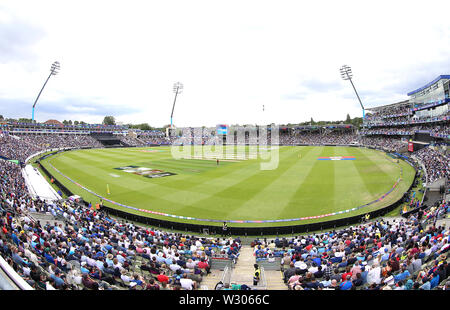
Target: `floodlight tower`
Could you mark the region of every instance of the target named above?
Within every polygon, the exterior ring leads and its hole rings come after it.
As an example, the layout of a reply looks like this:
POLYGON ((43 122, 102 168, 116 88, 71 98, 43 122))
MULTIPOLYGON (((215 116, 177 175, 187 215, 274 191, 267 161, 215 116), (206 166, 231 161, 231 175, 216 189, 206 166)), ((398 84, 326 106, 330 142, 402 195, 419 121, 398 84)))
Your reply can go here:
POLYGON ((179 82, 176 82, 173 87, 173 92, 174 90, 175 96, 174 101, 171 114, 171 123, 170 128, 173 128, 173 117, 174 109, 177 97, 177 95, 181 93, 183 89, 183 84, 179 82))
POLYGON ((34 122, 34 113, 35 107, 40 96, 42 92, 48 81, 52 75, 56 75, 60 69, 60 63, 57 61, 55 61, 52 65, 50 71, 50 73, 44 84, 39 93, 32 107, 32 122, 34 122))
POLYGON ((345 80, 349 80, 355 92, 360 104, 362 108, 363 114, 363 120, 365 117, 365 109, 358 94, 354 85, 352 81, 352 77, 353 75, 350 66, 344 65, 340 68, 341 77, 345 80))

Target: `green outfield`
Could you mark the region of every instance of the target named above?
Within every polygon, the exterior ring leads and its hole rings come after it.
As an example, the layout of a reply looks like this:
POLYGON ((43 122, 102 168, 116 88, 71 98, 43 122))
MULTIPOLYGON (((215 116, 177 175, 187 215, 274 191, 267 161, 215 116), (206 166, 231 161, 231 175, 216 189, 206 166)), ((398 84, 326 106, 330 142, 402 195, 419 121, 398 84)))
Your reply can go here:
MULTIPOLYGON (((64 152, 44 159, 41 163, 56 178, 74 193, 95 204, 100 198, 78 186, 80 185, 101 196, 133 208, 153 211, 180 217, 191 217, 195 219, 159 215, 106 203, 104 204, 132 213, 167 220, 220 226, 222 220, 239 221, 269 221, 265 223, 233 223, 229 226, 275 226, 292 225, 331 220, 351 215, 362 214, 387 205, 399 199, 412 183, 415 172, 413 168, 403 161, 397 162, 380 151, 354 147, 308 146, 281 146, 278 151, 278 166, 272 170, 261 170, 261 165, 270 162, 268 158, 254 158, 254 149, 247 147, 222 150, 229 153, 228 160, 220 160, 218 166, 215 159, 201 159, 202 149, 198 148, 190 153, 192 158, 174 159, 170 147, 123 148, 79 150, 64 152), (334 157, 353 156, 356 160, 318 160, 319 157, 334 157), (362 208, 350 210, 378 199, 389 190, 393 191, 381 200, 362 208), (327 216, 313 219, 297 219, 321 215, 327 216), (273 222, 281 219, 296 219, 295 221, 273 222), (332 214, 346 209, 351 211, 338 214, 332 214), (219 222, 204 222, 204 218, 219 222), (242 158, 243 153, 251 159, 242 158), (392 188, 401 177, 401 182, 392 188)), ((277 151, 272 149, 272 160, 277 151)))

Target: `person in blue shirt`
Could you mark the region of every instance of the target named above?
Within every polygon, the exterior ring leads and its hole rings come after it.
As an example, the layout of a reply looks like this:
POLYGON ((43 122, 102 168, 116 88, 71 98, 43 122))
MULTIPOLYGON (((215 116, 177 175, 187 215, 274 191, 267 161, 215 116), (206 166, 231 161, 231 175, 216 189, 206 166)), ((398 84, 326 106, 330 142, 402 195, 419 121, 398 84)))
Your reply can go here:
POLYGON ((395 275, 394 276, 394 282, 396 283, 400 281, 402 281, 409 277, 411 275, 409 271, 407 270, 405 266, 402 265, 401 270, 401 272, 395 275))
POLYGON ((338 263, 342 262, 342 257, 331 257, 330 260, 330 262, 334 264, 334 263, 338 263))
POLYGON ((54 273, 56 274, 51 274, 50 277, 54 281, 56 289, 62 287, 65 283, 65 281, 61 278, 61 274, 58 272, 54 273))
POLYGON ((16 249, 14 249, 12 255, 12 260, 17 264, 21 266, 29 266, 29 263, 22 258, 19 254, 18 250, 16 249))
POLYGON ((360 263, 364 261, 365 261, 366 258, 364 254, 362 253, 358 253, 356 257, 357 259, 360 263))
POLYGON ((429 282, 430 282, 430 289, 432 289, 437 286, 439 285, 440 277, 437 273, 429 282))
POLYGON ((320 288, 320 289, 324 287, 323 286, 320 282, 317 282, 315 276, 313 276, 309 279, 311 280, 307 282, 306 283, 305 285, 307 289, 312 289, 316 290, 320 288))
POLYGON ((51 264, 55 264, 56 266, 56 263, 52 255, 49 254, 49 251, 47 247, 44 251, 44 256, 47 262, 51 264))
POLYGON ((163 256, 157 255, 156 258, 157 263, 161 264, 165 263, 165 258, 163 256))
POLYGON ((321 258, 314 255, 312 258, 312 261, 316 263, 317 266, 320 266, 321 264, 321 258))
POLYGON ((82 274, 88 274, 90 273, 89 269, 86 268, 86 263, 84 262, 82 262, 80 268, 80 272, 81 270, 82 274))
POLYGON ((139 285, 142 286, 143 284, 143 283, 140 278, 138 274, 135 274, 133 280, 129 281, 131 282, 135 282, 137 284, 135 285, 139 285))
POLYGON ((422 280, 422 284, 419 288, 419 289, 424 290, 430 290, 431 288, 431 284, 428 277, 424 277, 422 280))
POLYGON ((98 250, 98 253, 97 251, 94 257, 98 259, 99 258, 103 258, 104 257, 104 253, 102 251, 98 250))
POLYGON ((384 253, 381 258, 381 262, 387 261, 388 260, 390 255, 388 250, 386 247, 384 250, 384 253))
POLYGON ((351 279, 351 275, 347 276, 345 281, 344 281, 339 285, 339 289, 342 290, 351 290, 353 286, 351 279))
POLYGON ((101 270, 97 269, 99 268, 93 267, 91 268, 90 269, 89 276, 94 279, 96 279, 100 280, 102 277, 102 275, 101 270))
POLYGON ((342 268, 347 267, 348 264, 346 259, 347 258, 343 257, 341 263, 338 264, 338 268, 342 268))
POLYGON ((103 251, 108 252, 113 248, 110 244, 105 244, 102 249, 103 251))
POLYGON ((172 264, 173 262, 173 260, 169 257, 168 256, 165 260, 165 264, 168 266, 172 264))
POLYGON ((19 246, 20 241, 15 232, 14 231, 11 233, 11 237, 13 241, 16 245, 17 246, 19 246))

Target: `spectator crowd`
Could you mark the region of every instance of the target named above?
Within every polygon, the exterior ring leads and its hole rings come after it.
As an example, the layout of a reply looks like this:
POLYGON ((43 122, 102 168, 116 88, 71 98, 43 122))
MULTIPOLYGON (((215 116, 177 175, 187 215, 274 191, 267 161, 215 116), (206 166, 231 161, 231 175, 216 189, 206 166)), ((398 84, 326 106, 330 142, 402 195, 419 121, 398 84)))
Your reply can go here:
POLYGON ((83 147, 101 147, 102 145, 95 139, 88 135, 60 135, 56 134, 40 135, 33 134, 16 136, 5 134, 0 134, 0 155, 10 159, 18 160, 23 162, 31 155, 47 149, 57 148, 76 147, 80 148, 83 147))
POLYGON ((450 160, 449 156, 438 151, 430 147, 425 147, 413 153, 424 165, 427 172, 427 182, 433 182, 441 178, 445 178, 450 179, 450 160))
POLYGON ((237 257, 241 244, 239 238, 206 238, 167 232, 157 229, 142 227, 123 221, 113 219, 100 210, 85 207, 70 201, 56 202, 46 202, 39 199, 33 200, 29 195, 19 166, 8 161, 0 160, 1 181, 0 186, 0 253, 16 272, 23 277, 32 288, 40 290, 76 290, 81 289, 98 290, 124 289, 139 290, 198 289, 203 277, 210 272, 211 258, 215 256, 237 257), (50 215, 56 220, 42 223, 32 216, 38 213, 50 215))
MULTIPOLYGON (((227 237, 223 238, 199 237, 140 226, 110 217, 100 210, 89 208, 70 201, 50 202, 34 199, 29 195, 19 165, 0 159, 0 253, 19 275, 23 277, 33 288, 41 290, 90 289, 145 289, 149 290, 184 289, 198 289, 202 280, 208 273, 211 266, 211 257, 220 256, 237 259, 241 243, 239 238, 227 237), (37 213, 51 215, 56 220, 42 223, 32 216, 37 213)), ((316 289, 397 289, 408 290, 442 288, 449 289, 449 283, 445 282, 450 272, 448 266, 449 228, 435 225, 435 220, 448 214, 449 202, 443 201, 424 213, 413 214, 410 218, 392 222, 380 220, 368 224, 325 233, 277 239, 270 241, 256 239, 254 246, 254 256, 259 259, 281 258, 284 279, 288 288, 293 290, 316 289)), ((15 136, 0 133, 0 156, 23 161, 29 156, 45 149, 68 147, 101 147, 100 142, 88 135, 27 135, 15 136)), ((396 151, 406 146, 402 140, 386 136, 360 136, 352 131, 333 131, 315 132, 304 131, 293 134, 280 134, 280 144, 356 144, 396 151)), ((429 183, 444 177, 450 178, 450 162, 447 155, 431 147, 426 147, 413 153, 425 166, 429 183)), ((123 137, 125 143, 135 146, 170 143, 165 137, 123 137)), ((246 135, 246 142, 251 143, 255 137, 246 135)), ((208 135, 202 137, 202 141, 211 141, 212 137, 208 135)), ((439 129, 449 131, 447 124, 439 129)))
POLYGON ((450 236, 448 227, 437 225, 435 220, 445 218, 449 211, 449 202, 441 201, 427 211, 413 214, 408 218, 389 220, 381 219, 336 231, 285 238, 277 238, 272 241, 256 239, 253 243, 256 262, 269 261, 279 258, 284 281, 288 289, 293 290, 422 290, 441 289, 450 290, 448 256, 450 236))

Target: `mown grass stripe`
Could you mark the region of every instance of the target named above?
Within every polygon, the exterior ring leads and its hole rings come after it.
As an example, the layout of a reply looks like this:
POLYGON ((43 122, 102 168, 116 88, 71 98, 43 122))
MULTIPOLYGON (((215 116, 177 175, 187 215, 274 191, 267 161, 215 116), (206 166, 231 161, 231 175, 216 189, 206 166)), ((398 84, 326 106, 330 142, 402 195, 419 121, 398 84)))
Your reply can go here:
POLYGON ((366 156, 366 154, 358 148, 353 149, 356 157, 357 155, 357 159, 354 163, 358 173, 370 194, 375 195, 383 192, 383 189, 386 189, 386 185, 391 183, 395 178, 395 176, 391 176, 387 174, 381 169, 378 166, 375 162, 366 156), (385 181, 388 180, 388 182, 385 181))
POLYGON ((311 159, 311 167, 304 179, 302 184, 292 196, 292 197, 281 216, 284 217, 288 217, 293 214, 297 217, 321 214, 320 212, 324 210, 330 209, 330 201, 333 201, 334 185, 334 161, 318 161, 316 157, 323 156, 329 156, 334 153, 327 147, 318 147, 319 151, 315 157, 311 159))
POLYGON ((294 155, 290 157, 292 164, 286 167, 284 172, 280 172, 279 176, 260 190, 260 192, 244 203, 236 212, 236 217, 242 214, 242 216, 248 216, 249 211, 254 205, 258 205, 258 213, 264 214, 265 218, 283 218, 283 212, 297 190, 301 185, 305 177, 308 173, 312 166, 310 163, 317 155, 320 150, 319 148, 300 147, 294 155), (291 182, 286 182, 287 178, 291 179, 291 182), (301 154, 301 158, 297 158, 299 154, 301 154), (274 191, 279 195, 273 195, 274 191))
MULTIPOLYGON (((212 202, 217 206, 218 204, 220 210, 225 210, 229 213, 227 219, 237 219, 240 214, 237 210, 249 199, 250 199, 262 190, 276 179, 278 174, 282 173, 295 163, 289 160, 289 158, 297 157, 297 153, 292 152, 280 151, 280 161, 286 161, 287 165, 281 165, 275 170, 270 171, 259 170, 259 163, 257 166, 253 165, 253 169, 241 175, 240 181, 230 186, 220 186, 221 190, 215 192, 213 197, 197 202, 197 205, 201 204, 208 208, 212 202), (230 202, 229 198, 237 197, 240 199, 234 199, 230 202)), ((252 214, 247 214, 248 217, 253 218, 261 214, 257 212, 256 214, 253 209, 252 214)))

